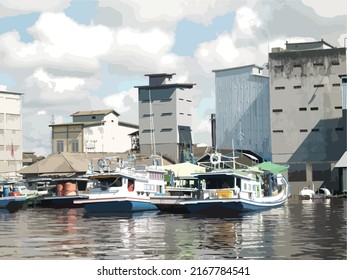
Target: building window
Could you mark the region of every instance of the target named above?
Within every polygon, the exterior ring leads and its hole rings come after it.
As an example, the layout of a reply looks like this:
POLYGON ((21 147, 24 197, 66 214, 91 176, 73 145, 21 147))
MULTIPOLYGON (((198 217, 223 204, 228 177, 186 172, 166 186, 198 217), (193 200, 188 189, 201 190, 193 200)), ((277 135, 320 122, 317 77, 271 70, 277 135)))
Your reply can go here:
POLYGON ((314 85, 314 88, 324 87, 324 84, 316 84, 318 85, 314 85))
POLYGON ((79 152, 79 146, 78 148, 79 144, 78 146, 78 140, 72 140, 72 152, 79 152))
POLYGON ((192 102, 192 100, 187 100, 189 99, 185 100, 188 102, 192 102))
POLYGON ((324 64, 322 63, 313 63, 313 66, 324 66, 324 64))
POLYGON ((283 86, 279 87, 275 87, 275 90, 284 90, 286 88, 283 86))
POLYGON ((57 152, 64 152, 64 142, 62 140, 58 140, 57 143, 57 152))
POLYGON ((335 106, 335 109, 342 109, 342 106, 335 106))
POLYGON ((172 130, 172 128, 165 128, 161 129, 161 132, 171 132, 172 130))
POLYGON ((340 64, 338 60, 336 61, 335 59, 333 62, 332 60, 332 65, 340 65, 340 64))
POLYGON ((162 113, 161 116, 171 116, 173 114, 171 113, 162 113))
POLYGON ((154 114, 143 114, 143 118, 150 117, 154 116, 154 114))
POLYGON ((305 107, 301 107, 300 106, 299 111, 307 111, 307 108, 305 107))
POLYGON ((311 107, 310 110, 313 111, 317 111, 318 109, 318 107, 311 107))
POLYGON ((275 65, 274 68, 276 70, 283 70, 284 68, 284 66, 282 65, 275 65))
POLYGON ((141 132, 144 133, 150 133, 156 131, 153 129, 145 129, 141 132))
POLYGON ((300 89, 302 87, 299 85, 295 86, 294 85, 294 89, 300 89))
POLYGON ((317 128, 315 128, 310 131, 314 132, 319 132, 319 129, 317 128))
POLYGON ((345 129, 342 127, 337 127, 339 128, 335 128, 335 131, 343 131, 345 129))
POLYGON ((283 109, 273 109, 272 111, 275 113, 279 112, 283 112, 283 109))
POLYGON ((183 98, 179 98, 180 102, 181 101, 185 100, 183 98))
POLYGON ((340 84, 339 83, 335 83, 331 86, 336 87, 340 87, 340 84))
POLYGON ((193 116, 191 114, 187 114, 189 116, 193 116))
POLYGON ((306 129, 300 129, 300 132, 308 132, 308 130, 306 129))
POLYGON ((179 113, 180 115, 184 115, 184 113, 179 113))
POLYGON ((92 119, 96 119, 96 117, 94 116, 92 116, 92 119))
POLYGON ((172 99, 170 98, 166 99, 161 99, 160 102, 171 102, 172 99))
POLYGON ((273 130, 273 133, 283 133, 283 130, 273 130))
POLYGON ((302 66, 300 64, 296 64, 292 66, 295 68, 300 68, 302 66))

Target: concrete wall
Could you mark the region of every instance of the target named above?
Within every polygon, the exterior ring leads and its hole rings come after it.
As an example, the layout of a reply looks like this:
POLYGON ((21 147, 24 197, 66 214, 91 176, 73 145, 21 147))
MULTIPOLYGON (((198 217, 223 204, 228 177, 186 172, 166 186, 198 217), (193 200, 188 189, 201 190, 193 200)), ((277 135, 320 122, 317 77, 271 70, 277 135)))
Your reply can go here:
POLYGON ((332 170, 331 165, 337 162, 343 154, 346 141, 346 129, 342 116, 342 105, 341 80, 338 75, 346 72, 346 50, 342 48, 296 51, 285 51, 270 53, 269 58, 270 84, 270 101, 272 152, 273 161, 279 163, 304 164, 305 181, 297 181, 301 186, 324 185, 332 189, 338 189, 338 174, 332 170))

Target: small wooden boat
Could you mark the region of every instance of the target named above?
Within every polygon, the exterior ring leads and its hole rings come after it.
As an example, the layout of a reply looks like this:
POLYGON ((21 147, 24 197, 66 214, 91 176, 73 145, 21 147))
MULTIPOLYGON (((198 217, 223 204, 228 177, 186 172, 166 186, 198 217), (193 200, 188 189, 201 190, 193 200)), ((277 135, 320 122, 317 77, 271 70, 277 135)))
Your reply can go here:
POLYGON ((10 212, 14 212, 17 211, 23 207, 27 200, 27 196, 23 196, 17 191, 13 190, 7 185, 2 185, 0 192, 0 209, 5 209, 10 212))

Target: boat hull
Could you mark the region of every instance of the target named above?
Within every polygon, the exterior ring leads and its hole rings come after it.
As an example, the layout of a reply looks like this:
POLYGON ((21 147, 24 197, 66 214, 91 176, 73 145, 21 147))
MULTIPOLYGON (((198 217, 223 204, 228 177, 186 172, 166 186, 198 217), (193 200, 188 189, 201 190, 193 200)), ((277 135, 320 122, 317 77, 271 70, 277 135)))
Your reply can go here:
POLYGON ((0 209, 5 209, 9 212, 15 212, 21 209, 22 209, 26 202, 26 197, 7 197, 3 198, 0 198, 0 209))
POLYGON ((53 208, 57 209, 66 208, 82 208, 84 204, 75 204, 74 201, 87 198, 87 196, 83 195, 75 195, 71 196, 64 196, 44 197, 40 197, 36 202, 35 206, 41 207, 44 208, 53 208))
POLYGON ((121 199, 119 200, 115 199, 110 200, 94 201, 86 201, 83 205, 87 213, 105 213, 128 212, 135 212, 144 211, 159 210, 156 206, 149 201, 143 201, 127 199, 121 199))

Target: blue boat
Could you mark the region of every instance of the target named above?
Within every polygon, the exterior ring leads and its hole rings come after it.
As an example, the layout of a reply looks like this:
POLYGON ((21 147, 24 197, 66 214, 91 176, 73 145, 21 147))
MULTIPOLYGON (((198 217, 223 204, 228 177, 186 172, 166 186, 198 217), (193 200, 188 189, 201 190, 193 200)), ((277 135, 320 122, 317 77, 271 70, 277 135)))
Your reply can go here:
POLYGON ((164 175, 165 171, 160 165, 154 165, 150 166, 122 166, 113 170, 103 170, 90 174, 88 178, 94 182, 94 187, 89 190, 88 197, 85 199, 74 200, 75 205, 82 205, 87 213, 111 213, 132 212, 158 210, 158 209, 155 205, 151 203, 150 197, 157 194, 163 194, 165 186, 164 175))
MULTIPOLYGON (((222 216, 251 211, 260 211, 282 206, 286 203, 290 195, 290 184, 282 172, 286 171, 288 167, 275 164, 268 162, 263 163, 252 167, 240 169, 229 169, 213 170, 209 172, 193 174, 198 182, 198 187, 196 191, 192 191, 190 196, 164 195, 151 197, 152 203, 158 207, 162 211, 187 213, 222 216)), ((182 192, 178 187, 177 192, 182 192)), ((175 193, 172 190, 171 194, 175 193)))
POLYGON ((11 190, 9 186, 7 186, 3 185, 0 192, 0 209, 5 209, 10 212, 15 212, 22 208, 25 203, 26 203, 27 197, 25 196, 20 195, 20 193, 14 190, 11 190))

